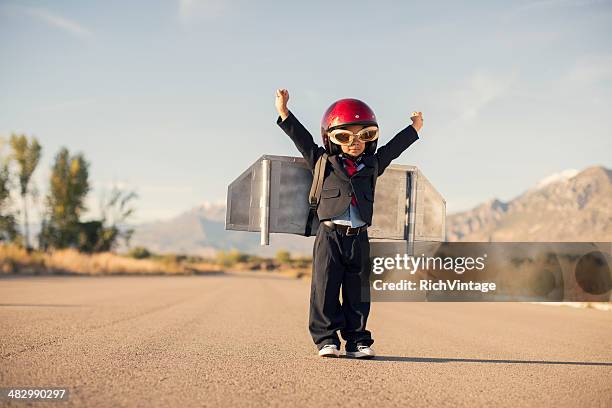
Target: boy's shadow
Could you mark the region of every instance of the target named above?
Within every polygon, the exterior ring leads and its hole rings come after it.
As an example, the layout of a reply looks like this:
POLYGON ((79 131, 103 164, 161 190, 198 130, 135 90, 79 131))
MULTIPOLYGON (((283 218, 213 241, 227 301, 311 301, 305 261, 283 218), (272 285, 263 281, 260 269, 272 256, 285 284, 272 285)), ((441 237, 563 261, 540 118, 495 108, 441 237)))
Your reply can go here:
MULTIPOLYGON (((592 362, 570 361, 559 361, 537 360, 522 360, 500 359, 484 359, 462 358, 444 358, 414 357, 392 356, 378 356, 364 361, 380 362, 387 361, 421 363, 447 363, 451 362, 468 363, 491 363, 514 364, 528 364, 551 365, 571 365, 594 366, 612 366, 612 362, 592 362)), ((355 359, 345 356, 341 356, 342 358, 355 359)))

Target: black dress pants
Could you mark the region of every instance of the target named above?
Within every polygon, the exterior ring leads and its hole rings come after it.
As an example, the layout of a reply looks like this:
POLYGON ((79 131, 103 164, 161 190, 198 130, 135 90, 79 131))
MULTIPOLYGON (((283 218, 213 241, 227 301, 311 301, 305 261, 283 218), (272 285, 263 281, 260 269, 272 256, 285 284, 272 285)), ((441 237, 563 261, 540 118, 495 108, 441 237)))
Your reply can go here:
POLYGON ((309 330, 314 342, 319 349, 328 344, 336 344, 340 349, 340 341, 336 331, 340 331, 342 337, 346 342, 346 351, 356 351, 357 344, 369 346, 373 343, 371 333, 365 328, 370 309, 370 294, 369 277, 370 273, 369 244, 367 230, 353 235, 346 235, 321 223, 318 229, 313 249, 313 267, 310 299, 309 330), (342 290, 342 305, 338 298, 342 290))

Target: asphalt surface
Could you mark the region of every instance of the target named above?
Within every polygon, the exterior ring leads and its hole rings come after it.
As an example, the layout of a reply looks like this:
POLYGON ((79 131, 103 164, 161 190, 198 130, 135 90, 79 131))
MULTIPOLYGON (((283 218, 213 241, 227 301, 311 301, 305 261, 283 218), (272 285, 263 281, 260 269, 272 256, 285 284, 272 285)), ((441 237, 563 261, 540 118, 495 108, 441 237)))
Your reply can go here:
MULTIPOLYGON (((369 323, 379 357, 373 360, 325 359, 318 357, 307 330, 309 281, 247 275, 180 277, 46 277, 0 279, 0 387, 67 387, 70 396, 66 402, 35 403, 31 406, 164 406, 323 406, 338 405, 350 407, 411 406, 525 406, 612 407, 612 313, 588 309, 516 303, 373 303, 369 323)), ((22 401, 9 406, 26 406, 22 401)))

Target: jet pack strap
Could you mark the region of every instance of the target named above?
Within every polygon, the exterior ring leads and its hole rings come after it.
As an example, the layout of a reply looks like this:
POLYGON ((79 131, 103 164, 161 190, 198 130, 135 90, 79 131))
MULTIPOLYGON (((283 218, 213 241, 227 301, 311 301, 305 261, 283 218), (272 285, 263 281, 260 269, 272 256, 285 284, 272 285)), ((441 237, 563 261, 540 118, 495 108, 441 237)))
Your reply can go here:
POLYGON ((325 174, 325 170, 328 159, 328 155, 326 151, 320 156, 315 165, 312 184, 309 194, 309 206, 310 208, 306 224, 305 231, 305 236, 311 236, 311 232, 312 228, 311 224, 315 217, 317 208, 319 203, 325 174))

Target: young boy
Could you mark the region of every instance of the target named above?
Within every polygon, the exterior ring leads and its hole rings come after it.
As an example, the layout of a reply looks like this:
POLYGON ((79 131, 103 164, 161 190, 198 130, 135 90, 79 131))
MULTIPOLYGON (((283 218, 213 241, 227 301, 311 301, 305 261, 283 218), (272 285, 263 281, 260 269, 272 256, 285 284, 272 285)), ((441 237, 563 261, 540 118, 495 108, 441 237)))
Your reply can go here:
POLYGON ((328 157, 317 215, 320 222, 313 249, 313 265, 310 297, 309 330, 321 357, 339 357, 340 343, 338 329, 346 342, 345 349, 347 357, 371 358, 375 356, 371 334, 365 327, 370 310, 369 283, 370 265, 367 227, 371 225, 374 199, 374 179, 382 174, 388 165, 413 143, 417 140, 423 121, 421 112, 413 112, 412 119, 413 123, 401 131, 385 145, 377 150, 378 126, 374 113, 364 102, 354 99, 342 99, 331 105, 324 114, 321 124, 321 131, 324 147, 316 145, 311 135, 287 108, 289 96, 287 89, 277 89, 276 94, 276 106, 279 116, 277 123, 292 140, 312 170, 320 156, 327 151, 328 157), (340 305, 339 296, 341 289, 343 301, 340 305))

